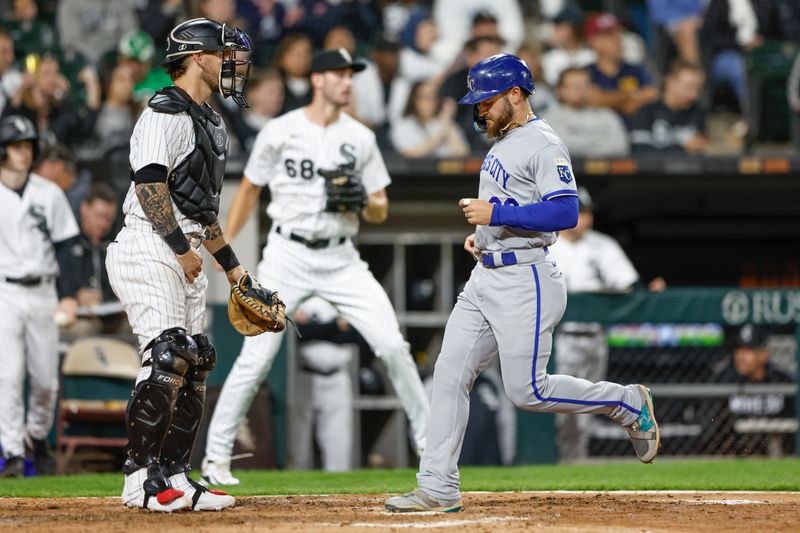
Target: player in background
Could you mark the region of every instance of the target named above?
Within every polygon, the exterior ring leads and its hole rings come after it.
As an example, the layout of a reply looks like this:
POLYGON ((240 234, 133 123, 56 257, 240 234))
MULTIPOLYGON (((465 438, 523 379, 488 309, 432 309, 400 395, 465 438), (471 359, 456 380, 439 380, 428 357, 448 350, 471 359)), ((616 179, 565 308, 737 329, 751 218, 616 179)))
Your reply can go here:
POLYGON ((201 269, 202 258, 198 250, 201 243, 223 268, 231 285, 245 273, 222 232, 217 218, 229 136, 220 117, 205 102, 216 92, 231 98, 241 107, 247 107, 242 94, 249 70, 250 40, 238 29, 203 18, 180 23, 169 34, 164 65, 175 85, 162 89, 151 100, 137 121, 131 140, 130 163, 133 180, 124 202, 125 225, 108 249, 106 262, 111 286, 123 305, 138 341, 143 363, 125 415, 129 442, 123 469, 125 475, 122 499, 126 506, 168 512, 189 507, 195 510, 217 510, 234 505, 234 498, 222 492, 208 490, 189 478, 189 459, 203 413, 207 376, 216 364, 216 350, 203 333, 208 281, 201 269))
POLYGON ((626 427, 640 461, 649 462, 656 457, 660 437, 649 390, 640 384, 625 386, 609 382, 594 383, 566 375, 548 375, 547 364, 551 351, 553 330, 566 309, 566 289, 563 276, 548 254, 548 247, 556 241, 558 231, 575 226, 578 218, 577 192, 567 148, 550 126, 532 112, 528 99, 535 89, 528 64, 510 54, 498 54, 478 62, 468 73, 468 92, 458 103, 473 105, 476 126, 496 140, 481 168, 478 198, 465 198, 459 202, 468 223, 476 225, 476 232, 466 238, 464 249, 478 261, 449 318, 445 330, 442 349, 435 365, 429 429, 414 492, 388 499, 384 505, 392 512, 459 511, 462 507, 457 463, 469 414, 469 392, 477 375, 499 354, 505 390, 510 400, 522 410, 541 412, 604 414, 626 427))
MULTIPOLYGON (((272 120, 259 132, 231 207, 226 229, 231 238, 236 236, 258 203, 259 193, 264 186, 269 186, 272 200, 266 211, 273 223, 257 274, 266 285, 279 288, 289 316, 305 300, 315 295, 329 301, 343 318, 361 334, 377 357, 383 361, 411 424, 414 442, 418 450, 424 449, 429 406, 418 372, 402 334, 388 297, 360 257, 351 239, 358 233, 359 215, 368 223, 382 224, 388 216, 388 200, 385 189, 391 181, 372 132, 342 111, 350 100, 353 73, 364 69, 362 64, 354 63, 346 51, 339 49, 319 53, 312 60, 313 99, 311 104, 272 120), (327 211, 326 181, 318 172, 344 166, 362 177, 365 206, 353 211, 327 211)), ((281 342, 281 335, 264 335, 245 339, 243 348, 225 381, 210 424, 203 468, 203 477, 213 484, 238 484, 230 472, 230 460, 235 434, 259 386, 268 373, 281 342)))
POLYGON ((58 186, 30 171, 38 151, 38 135, 32 122, 23 116, 11 115, 0 120, 0 337, 4 345, 0 355, 0 439, 6 461, 0 477, 18 477, 23 475, 26 440, 33 450, 35 463, 40 474, 50 455, 46 440, 53 422, 58 390, 58 324, 65 325, 74 323, 78 306, 75 297, 77 288, 70 250, 80 232, 66 197, 58 186), (29 382, 28 412, 26 425, 23 391, 27 371, 29 382), (62 300, 57 297, 56 278, 59 278, 62 300))

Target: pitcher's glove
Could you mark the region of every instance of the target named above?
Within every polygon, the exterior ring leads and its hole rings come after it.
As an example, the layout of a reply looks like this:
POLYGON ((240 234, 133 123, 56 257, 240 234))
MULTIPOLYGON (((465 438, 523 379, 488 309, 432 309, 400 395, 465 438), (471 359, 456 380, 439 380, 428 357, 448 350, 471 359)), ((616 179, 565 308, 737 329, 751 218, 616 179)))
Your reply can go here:
POLYGON ((285 305, 279 297, 277 292, 273 292, 261 286, 258 282, 249 272, 246 272, 232 288, 228 305, 228 316, 231 323, 238 332, 245 336, 254 336, 266 332, 279 332, 284 330, 286 326, 285 305))
POLYGON ((367 194, 360 178, 350 165, 339 165, 335 170, 318 170, 318 174, 326 180, 325 187, 327 198, 325 212, 360 212, 367 204, 367 194))

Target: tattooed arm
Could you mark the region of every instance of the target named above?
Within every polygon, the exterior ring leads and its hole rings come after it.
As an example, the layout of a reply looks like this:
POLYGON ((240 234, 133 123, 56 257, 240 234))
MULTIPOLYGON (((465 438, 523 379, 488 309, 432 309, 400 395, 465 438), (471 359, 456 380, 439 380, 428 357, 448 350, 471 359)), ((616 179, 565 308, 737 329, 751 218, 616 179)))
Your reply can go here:
POLYGON ((145 214, 155 230, 175 253, 189 283, 193 282, 202 270, 202 258, 196 250, 192 249, 178 224, 172 207, 168 185, 166 181, 167 170, 164 166, 155 164, 144 167, 135 173, 135 192, 145 214))
POLYGON ((203 243, 206 249, 213 255, 215 259, 224 270, 231 284, 235 284, 244 273, 244 269, 240 265, 230 245, 227 241, 217 220, 207 228, 206 238, 203 243))

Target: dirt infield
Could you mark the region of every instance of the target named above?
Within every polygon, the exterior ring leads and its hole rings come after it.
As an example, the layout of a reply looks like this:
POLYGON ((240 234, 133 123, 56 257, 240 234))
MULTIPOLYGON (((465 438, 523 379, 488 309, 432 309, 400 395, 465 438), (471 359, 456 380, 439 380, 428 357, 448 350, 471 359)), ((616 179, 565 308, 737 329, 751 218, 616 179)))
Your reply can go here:
POLYGON ((464 496, 465 512, 450 514, 388 514, 382 508, 383 497, 371 495, 240 497, 234 509, 221 512, 183 512, 167 515, 123 508, 116 498, 32 499, 0 498, 0 531, 60 533, 94 531, 174 532, 178 531, 241 532, 248 531, 293 532, 301 531, 328 532, 398 531, 409 530, 475 532, 498 531, 640 532, 720 532, 743 528, 753 531, 797 531, 800 514, 800 493, 743 492, 701 493, 691 492, 537 493, 471 493, 464 496))

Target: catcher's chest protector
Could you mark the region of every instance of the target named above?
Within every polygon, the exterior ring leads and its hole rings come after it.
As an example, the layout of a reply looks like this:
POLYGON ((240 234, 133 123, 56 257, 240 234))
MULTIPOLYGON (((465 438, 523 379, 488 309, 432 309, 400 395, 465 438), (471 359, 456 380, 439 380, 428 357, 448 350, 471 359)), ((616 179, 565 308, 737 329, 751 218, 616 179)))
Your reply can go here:
POLYGON ((224 176, 228 138, 224 125, 219 115, 206 104, 200 107, 180 88, 172 86, 158 91, 148 105, 156 111, 173 114, 186 111, 192 119, 195 133, 195 149, 169 173, 168 182, 172 198, 179 210, 187 217, 208 226, 215 221, 219 210, 219 198, 224 176))

